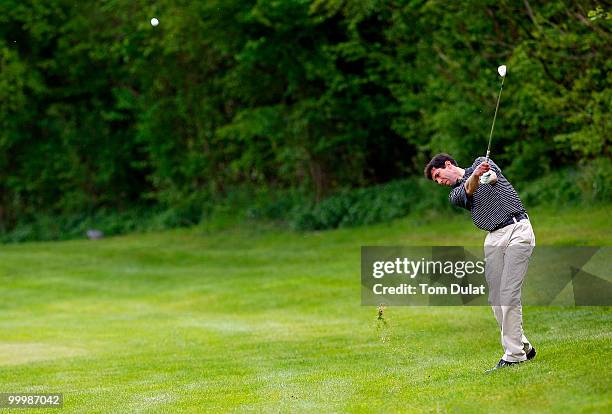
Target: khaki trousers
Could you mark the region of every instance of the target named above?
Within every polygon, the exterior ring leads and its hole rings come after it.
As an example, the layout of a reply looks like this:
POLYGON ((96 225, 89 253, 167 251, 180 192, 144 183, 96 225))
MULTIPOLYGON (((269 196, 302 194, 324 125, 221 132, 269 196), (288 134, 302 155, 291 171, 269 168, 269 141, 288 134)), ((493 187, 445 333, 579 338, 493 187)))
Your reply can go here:
POLYGON ((523 331, 521 297, 521 289, 535 243, 535 236, 531 224, 527 218, 495 231, 489 232, 485 240, 484 247, 486 264, 485 273, 489 289, 489 300, 501 332, 501 343, 504 349, 503 359, 510 362, 524 361, 531 346, 523 331))

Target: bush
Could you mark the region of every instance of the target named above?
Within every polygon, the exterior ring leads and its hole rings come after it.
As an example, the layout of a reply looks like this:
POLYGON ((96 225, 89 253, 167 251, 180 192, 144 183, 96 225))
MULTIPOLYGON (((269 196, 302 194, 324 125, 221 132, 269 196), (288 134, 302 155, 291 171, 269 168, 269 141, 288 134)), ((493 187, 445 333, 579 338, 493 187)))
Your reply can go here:
POLYGON ((301 191, 294 189, 281 190, 265 189, 260 189, 259 191, 251 195, 250 199, 245 204, 245 217, 249 219, 260 220, 287 221, 292 214, 292 211, 299 207, 308 204, 308 196, 301 191))
MULTIPOLYGON (((249 220, 279 221, 299 231, 309 231, 358 226, 390 221, 412 213, 425 218, 430 211, 447 214, 461 214, 464 210, 452 207, 448 201, 449 188, 438 186, 422 178, 411 178, 370 187, 342 191, 316 204, 308 199, 308 194, 296 189, 285 190, 242 188, 236 188, 226 194, 225 198, 213 199, 203 193, 195 193, 185 198, 177 198, 172 208, 152 207, 141 207, 121 212, 103 209, 88 213, 58 216, 40 215, 23 220, 10 231, 0 235, 0 242, 14 242, 84 238, 88 229, 101 230, 108 236, 138 231, 161 230, 204 223, 213 230, 249 220)), ((612 161, 605 157, 581 164, 575 168, 554 171, 525 184, 517 183, 516 187, 527 209, 537 205, 560 206, 612 202, 612 161)))
POLYGON ((318 230, 342 227, 350 227, 388 221, 407 215, 410 211, 420 209, 425 193, 421 181, 417 179, 409 179, 372 187, 345 191, 324 200, 317 205, 307 204, 294 210, 291 220, 292 227, 298 230, 318 230))
POLYGON ((526 184, 519 192, 526 206, 534 206, 543 204, 559 206, 564 205, 574 205, 592 203, 607 203, 612 202, 612 161, 606 158, 602 158, 581 164, 576 168, 570 168, 553 172, 526 184))
POLYGON ((582 198, 581 191, 576 182, 578 175, 578 171, 571 169, 561 171, 557 171, 541 177, 525 185, 523 189, 519 185, 517 189, 526 208, 539 205, 546 204, 559 206, 560 205, 568 205, 579 204, 582 198))
POLYGON ((123 234, 144 229, 153 217, 153 213, 145 209, 135 209, 128 211, 119 212, 101 209, 89 214, 74 214, 58 216, 54 216, 47 214, 42 214, 22 220, 17 226, 10 231, 0 235, 0 241, 7 243, 34 241, 66 240, 86 237, 86 232, 91 229, 100 230, 107 236, 123 234))
POLYGON ((588 163, 580 165, 580 172, 576 183, 582 192, 583 200, 587 202, 612 202, 612 161, 608 158, 600 158, 588 163))

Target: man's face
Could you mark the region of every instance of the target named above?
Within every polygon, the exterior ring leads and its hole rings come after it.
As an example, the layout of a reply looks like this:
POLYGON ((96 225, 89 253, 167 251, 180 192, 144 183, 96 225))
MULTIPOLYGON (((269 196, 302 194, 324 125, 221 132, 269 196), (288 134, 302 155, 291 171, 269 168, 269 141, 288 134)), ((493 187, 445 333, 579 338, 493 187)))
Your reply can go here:
POLYGON ((447 186, 451 186, 455 184, 457 180, 461 178, 459 169, 454 166, 450 161, 445 161, 445 168, 432 168, 431 173, 432 178, 437 184, 447 186))

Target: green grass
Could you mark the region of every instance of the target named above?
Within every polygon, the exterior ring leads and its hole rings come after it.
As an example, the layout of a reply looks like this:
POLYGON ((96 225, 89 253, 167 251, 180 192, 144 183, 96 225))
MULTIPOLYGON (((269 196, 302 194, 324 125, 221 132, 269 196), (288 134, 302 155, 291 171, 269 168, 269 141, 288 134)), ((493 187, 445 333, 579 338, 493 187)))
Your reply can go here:
MULTIPOLYGON (((408 218, 377 226, 302 234, 259 225, 215 229, 203 227, 93 241, 76 241, 0 246, 0 392, 64 392, 65 412, 223 412, 227 411, 320 412, 611 412, 612 313, 606 307, 573 308, 527 307, 524 312, 526 334, 539 350, 537 360, 488 375, 482 373, 496 362, 502 353, 496 324, 489 307, 416 307, 387 309, 388 326, 382 333, 376 326, 376 308, 360 306, 359 246, 375 244, 426 245, 481 245, 485 234, 473 228, 467 216, 444 218, 432 214, 422 218, 408 218)), ((609 207, 596 207, 585 210, 533 211, 531 215, 538 244, 610 245, 609 207)))

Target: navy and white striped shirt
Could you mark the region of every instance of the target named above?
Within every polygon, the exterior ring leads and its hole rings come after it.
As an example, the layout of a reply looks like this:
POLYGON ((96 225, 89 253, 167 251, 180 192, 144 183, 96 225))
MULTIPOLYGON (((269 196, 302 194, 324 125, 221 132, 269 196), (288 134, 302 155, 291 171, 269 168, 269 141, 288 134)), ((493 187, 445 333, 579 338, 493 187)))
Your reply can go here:
POLYGON ((488 161, 491 168, 497 175, 497 182, 494 184, 480 184, 475 192, 472 196, 468 196, 465 189, 465 182, 472 174, 478 165, 482 163, 485 159, 484 157, 478 157, 470 167, 466 169, 463 178, 457 181, 449 195, 449 200, 453 205, 464 208, 470 211, 474 224, 478 227, 484 230, 491 231, 499 225, 514 216, 518 214, 526 212, 517 193, 511 184, 503 175, 499 167, 491 160, 488 161))

